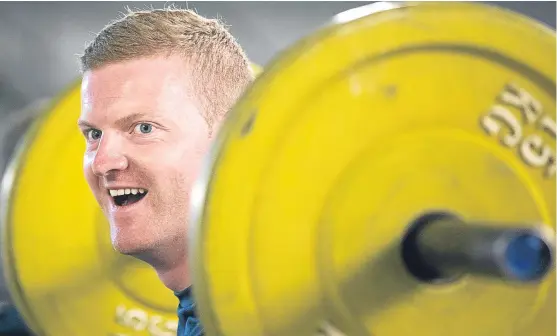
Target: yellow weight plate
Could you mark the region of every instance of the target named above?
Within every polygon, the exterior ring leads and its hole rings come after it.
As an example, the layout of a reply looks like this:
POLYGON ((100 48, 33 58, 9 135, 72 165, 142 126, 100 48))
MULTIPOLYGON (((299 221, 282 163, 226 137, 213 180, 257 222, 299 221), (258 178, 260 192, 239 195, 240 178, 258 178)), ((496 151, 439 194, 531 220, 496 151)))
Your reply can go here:
POLYGON ((406 270, 401 257, 402 238, 412 220, 426 211, 447 210, 467 220, 482 220, 505 223, 543 223, 547 229, 555 230, 555 33, 514 13, 479 4, 435 3, 411 4, 327 28, 297 44, 269 66, 235 108, 219 134, 194 191, 191 236, 194 292, 202 322, 208 335, 313 335, 321 328, 325 334, 454 336, 465 335, 555 335, 555 270, 539 283, 524 285, 470 276, 437 286, 417 279, 406 270))
MULTIPOLYGON (((20 144, 17 157, 11 162, 4 177, 1 203, 3 207, 1 242, 4 273, 10 292, 18 309, 31 329, 40 336, 91 335, 123 336, 128 335, 172 336, 176 334, 177 324, 176 312, 178 301, 171 291, 164 287, 151 267, 133 258, 117 254, 110 244, 109 226, 83 178, 82 161, 85 144, 76 125, 80 112, 80 83, 75 83, 54 102, 47 113, 34 123, 20 144)), ((262 69, 254 65, 256 72, 262 69)))

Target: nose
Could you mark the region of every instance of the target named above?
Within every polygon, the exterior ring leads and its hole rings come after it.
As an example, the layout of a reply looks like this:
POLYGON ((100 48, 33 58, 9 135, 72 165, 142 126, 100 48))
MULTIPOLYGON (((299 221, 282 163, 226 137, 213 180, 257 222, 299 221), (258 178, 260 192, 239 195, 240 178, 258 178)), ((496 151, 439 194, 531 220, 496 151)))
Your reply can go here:
POLYGON ((121 142, 117 137, 112 137, 105 133, 102 137, 95 153, 92 165, 93 173, 98 176, 105 176, 112 171, 121 170, 125 170, 128 165, 128 161, 123 149, 121 142))

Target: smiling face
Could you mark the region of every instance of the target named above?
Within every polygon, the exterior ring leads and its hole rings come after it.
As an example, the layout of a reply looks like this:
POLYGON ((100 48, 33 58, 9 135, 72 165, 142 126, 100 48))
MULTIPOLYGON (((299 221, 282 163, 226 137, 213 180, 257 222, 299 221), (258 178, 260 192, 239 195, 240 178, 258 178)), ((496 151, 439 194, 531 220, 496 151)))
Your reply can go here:
POLYGON ((178 57, 151 57, 111 64, 85 73, 82 84, 82 107, 79 125, 87 144, 84 156, 84 175, 95 197, 109 221, 113 246, 121 253, 133 255, 156 253, 185 243, 190 190, 200 168, 201 161, 210 144, 209 130, 191 86, 192 80, 184 60, 178 57))

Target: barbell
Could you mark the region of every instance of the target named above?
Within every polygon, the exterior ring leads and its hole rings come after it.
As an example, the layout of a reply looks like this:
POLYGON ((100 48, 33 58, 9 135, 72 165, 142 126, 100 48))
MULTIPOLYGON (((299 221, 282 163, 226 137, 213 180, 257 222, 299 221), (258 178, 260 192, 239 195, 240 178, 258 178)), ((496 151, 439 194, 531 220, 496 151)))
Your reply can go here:
MULTIPOLYGON (((388 11, 357 11, 297 43, 270 64, 232 110, 214 144, 192 195, 190 240, 195 300, 207 335, 543 335, 555 335, 555 273, 554 269, 555 207, 555 32, 515 13, 483 5, 452 3, 416 3, 392 6, 388 11)), ((2 266, 11 297, 33 331, 39 335, 174 335, 176 327, 176 300, 147 265, 112 251, 107 224, 81 175, 83 142, 74 124, 79 114, 79 87, 77 82, 27 131, 3 178, 2 189, 2 266)))

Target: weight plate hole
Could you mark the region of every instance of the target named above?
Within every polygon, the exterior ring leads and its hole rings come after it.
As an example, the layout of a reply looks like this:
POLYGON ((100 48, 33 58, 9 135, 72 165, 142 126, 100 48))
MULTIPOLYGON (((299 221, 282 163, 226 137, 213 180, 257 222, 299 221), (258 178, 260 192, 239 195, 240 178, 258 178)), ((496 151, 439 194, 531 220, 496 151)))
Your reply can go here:
POLYGON ((452 276, 448 277, 442 274, 436 269, 427 263, 421 255, 416 243, 416 239, 421 229, 430 223, 449 217, 453 217, 455 216, 445 212, 429 212, 419 217, 411 223, 408 230, 402 240, 402 258, 408 272, 414 277, 420 281, 430 284, 445 284, 455 282, 461 275, 452 276))

